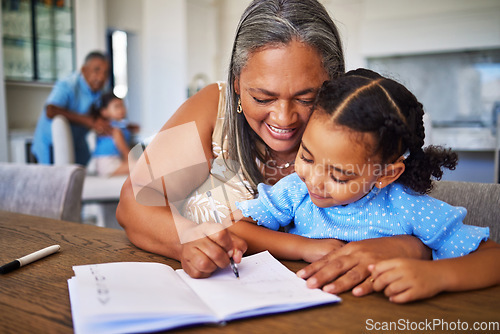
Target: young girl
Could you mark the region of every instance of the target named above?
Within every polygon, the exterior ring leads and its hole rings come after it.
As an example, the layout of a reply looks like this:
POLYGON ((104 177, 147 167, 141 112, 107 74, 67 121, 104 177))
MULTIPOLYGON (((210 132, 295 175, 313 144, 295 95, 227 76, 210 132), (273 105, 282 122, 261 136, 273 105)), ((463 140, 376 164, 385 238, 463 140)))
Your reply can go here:
POLYGON ((130 148, 131 133, 125 120, 126 114, 126 109, 123 100, 114 95, 111 91, 102 95, 99 101, 91 107, 90 114, 95 118, 101 117, 110 121, 112 128, 112 135, 98 135, 95 148, 93 155, 96 165, 97 174, 100 176, 108 176, 124 174, 128 174, 128 155, 130 148))
MULTIPOLYGON (((500 256, 500 246, 489 240, 489 229, 462 224, 467 211, 463 208, 454 207, 426 195, 432 188, 432 177, 440 179, 443 167, 453 169, 457 161, 456 154, 439 147, 422 148, 424 142, 423 107, 406 88, 369 70, 359 69, 350 72, 338 79, 324 84, 318 95, 314 111, 305 130, 295 164, 296 173, 284 178, 272 187, 262 184, 258 186, 259 198, 236 204, 244 216, 253 218, 259 224, 275 230, 283 226, 290 233, 314 239, 334 238, 349 242, 370 238, 405 234, 417 236, 432 250, 434 261, 400 259, 383 261, 370 266, 374 290, 384 290, 391 301, 402 302, 429 297, 441 291, 452 291, 478 288, 500 283, 500 268, 496 259, 500 256)), ((298 272, 311 288, 323 287, 324 291, 333 291, 331 272, 335 271, 335 265, 321 260, 298 272)), ((271 246, 281 252, 295 252, 298 246, 283 243, 271 246)))

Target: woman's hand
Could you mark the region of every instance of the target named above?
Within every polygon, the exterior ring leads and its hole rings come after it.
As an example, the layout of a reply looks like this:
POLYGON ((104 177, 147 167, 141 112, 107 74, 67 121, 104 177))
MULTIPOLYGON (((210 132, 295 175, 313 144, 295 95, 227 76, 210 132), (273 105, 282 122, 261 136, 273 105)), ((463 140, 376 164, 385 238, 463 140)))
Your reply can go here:
POLYGON ((367 294, 373 292, 373 288, 372 283, 369 277, 371 272, 368 269, 368 265, 380 262, 380 261, 400 257, 404 257, 422 259, 430 259, 431 254, 428 248, 417 238, 410 236, 395 236, 389 237, 370 239, 355 242, 351 242, 340 248, 331 252, 319 260, 300 270, 297 274, 300 277, 307 280, 307 286, 311 288, 323 288, 324 291, 337 294, 354 288, 352 293, 357 296, 362 296, 367 294))
POLYGON ((388 297, 391 302, 400 303, 404 303, 415 300, 429 298, 444 290, 446 285, 446 276, 442 274, 441 268, 437 262, 403 258, 399 258, 380 262, 375 265, 369 265, 368 269, 371 271, 371 278, 373 281, 373 289, 376 291, 384 291, 384 294, 388 297))
POLYGON ((226 229, 224 229, 218 232, 196 240, 183 244, 180 256, 182 267, 192 278, 202 278, 209 277, 216 269, 225 267, 229 265, 231 255, 235 263, 240 263, 243 255, 247 249, 247 245, 245 241, 226 229))
POLYGON ((97 118, 92 120, 91 121, 90 126, 92 130, 93 130, 99 135, 111 135, 113 130, 111 126, 109 121, 100 117, 97 118))
POLYGON ((311 263, 320 259, 326 255, 340 248, 345 245, 345 242, 340 240, 334 239, 317 239, 305 238, 303 241, 303 245, 299 247, 302 252, 302 260, 306 261, 311 263))

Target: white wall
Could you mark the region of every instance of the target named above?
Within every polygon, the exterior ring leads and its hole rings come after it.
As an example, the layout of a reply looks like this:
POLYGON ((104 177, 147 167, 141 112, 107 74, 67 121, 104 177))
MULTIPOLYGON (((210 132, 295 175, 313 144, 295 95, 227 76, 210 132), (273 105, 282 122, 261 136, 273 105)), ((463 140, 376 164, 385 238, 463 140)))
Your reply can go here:
POLYGON ((101 0, 75 0, 74 4, 75 6, 74 12, 75 14, 75 44, 76 66, 78 70, 83 63, 85 56, 90 52, 95 50, 106 51, 106 2, 101 0))
POLYGON ((142 91, 143 97, 143 113, 141 128, 141 133, 147 136, 156 133, 167 120, 184 101, 187 95, 187 49, 186 2, 182 0, 148 0, 143 2, 143 32, 142 55, 143 87, 142 91))
POLYGON ((224 80, 224 78, 217 77, 216 71, 217 55, 217 11, 216 2, 211 0, 187 0, 187 58, 188 56, 187 77, 191 85, 194 77, 201 74, 207 77, 209 83, 219 80, 224 80))
POLYGON ((52 85, 28 85, 7 83, 6 88, 7 99, 6 104, 8 112, 8 125, 10 129, 25 130, 34 130, 38 119, 46 100, 52 89, 52 85))

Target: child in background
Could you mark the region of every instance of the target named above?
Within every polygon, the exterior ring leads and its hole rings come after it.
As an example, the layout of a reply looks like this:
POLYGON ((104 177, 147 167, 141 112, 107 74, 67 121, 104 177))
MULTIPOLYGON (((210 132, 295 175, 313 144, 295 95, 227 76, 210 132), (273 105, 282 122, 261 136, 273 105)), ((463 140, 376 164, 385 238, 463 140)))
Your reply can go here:
MULTIPOLYGON (((500 246, 489 239, 489 229, 462 224, 467 209, 452 206, 426 195, 432 188, 432 177, 440 179, 443 167, 453 169, 457 161, 456 154, 439 147, 430 146, 424 149, 423 107, 406 88, 369 70, 359 69, 347 73, 338 79, 324 84, 318 95, 314 111, 305 130, 295 163, 295 173, 284 178, 272 187, 264 184, 258 186, 259 198, 236 204, 241 211, 234 215, 250 217, 259 224, 274 230, 283 227, 290 233, 304 237, 318 239, 333 238, 348 242, 371 238, 406 234, 416 236, 432 250, 434 261, 399 259, 383 261, 369 266, 374 289, 385 293, 395 303, 430 297, 442 291, 454 291, 480 288, 500 283, 500 246)), ((328 284, 336 278, 336 266, 325 257, 298 272, 311 288, 322 288, 327 292, 333 288, 328 284)), ((289 238, 290 242, 275 243, 268 249, 272 252, 306 253, 316 251, 314 243, 302 241, 296 236, 289 238)))
POLYGON ((128 174, 128 154, 130 150, 131 133, 126 122, 126 109, 123 100, 114 95, 111 91, 102 95, 99 101, 91 107, 90 114, 95 118, 100 117, 109 120, 112 127, 112 135, 98 135, 95 149, 93 153, 93 158, 95 161, 97 174, 104 177, 124 174, 128 174))

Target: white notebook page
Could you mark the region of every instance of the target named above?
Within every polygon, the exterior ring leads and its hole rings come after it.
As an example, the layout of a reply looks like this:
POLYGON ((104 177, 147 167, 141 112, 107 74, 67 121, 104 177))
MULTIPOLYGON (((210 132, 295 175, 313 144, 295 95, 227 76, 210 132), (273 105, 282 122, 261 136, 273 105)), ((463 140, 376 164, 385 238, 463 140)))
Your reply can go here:
MULTIPOLYGON (((317 304, 322 301, 327 302, 341 301, 339 297, 324 292, 318 289, 308 289, 304 280, 298 277, 266 251, 244 258, 238 267, 240 278, 236 278, 230 267, 216 271, 209 279, 194 279, 189 276, 181 269, 177 270, 179 275, 195 292, 206 304, 210 306, 220 319, 231 319, 230 314, 276 305, 287 305, 308 303, 317 304)), ((250 313, 248 315, 266 313, 258 311, 250 313)), ((283 307, 281 311, 289 309, 291 307, 283 307)))

